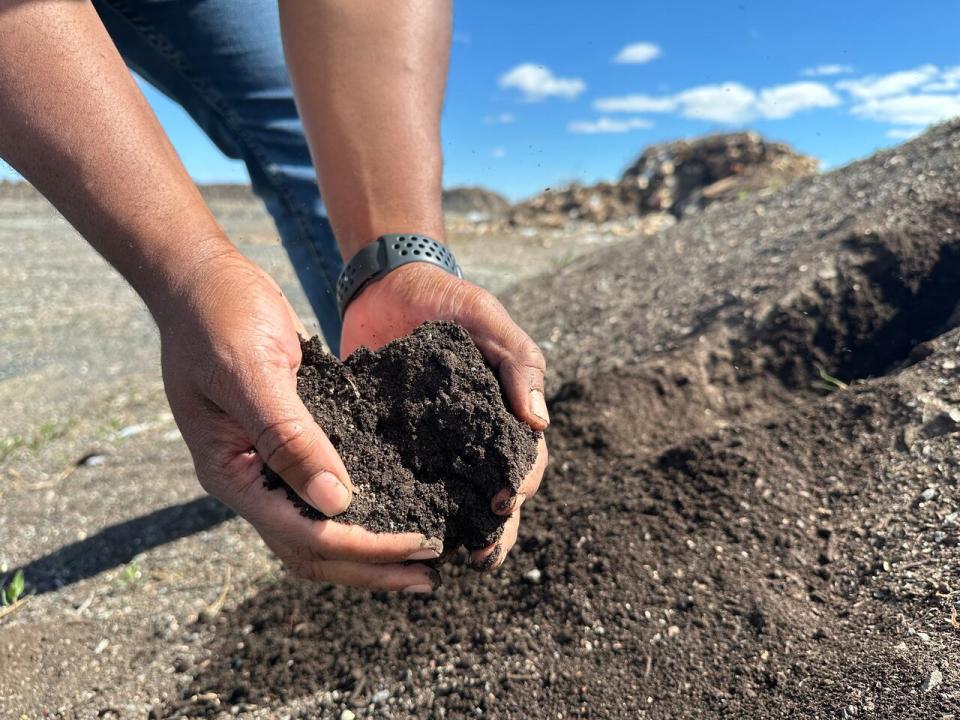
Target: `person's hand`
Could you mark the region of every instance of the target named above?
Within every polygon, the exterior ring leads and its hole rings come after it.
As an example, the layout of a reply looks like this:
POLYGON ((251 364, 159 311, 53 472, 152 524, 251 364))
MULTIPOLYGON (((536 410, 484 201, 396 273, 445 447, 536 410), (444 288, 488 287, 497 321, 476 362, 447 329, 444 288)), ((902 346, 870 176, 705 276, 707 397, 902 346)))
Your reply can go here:
POLYGON ((190 450, 201 486, 251 522, 263 539, 293 573, 312 580, 388 590, 431 591, 439 584, 439 575, 425 564, 402 562, 437 558, 442 550, 441 542, 415 533, 377 534, 330 520, 315 522, 304 518, 282 492, 266 490, 261 470, 265 461, 303 500, 330 517, 346 510, 351 500, 351 483, 343 463, 322 429, 316 424, 296 393, 296 373, 302 357, 297 333, 305 331, 278 286, 263 271, 234 251, 210 260, 179 285, 177 290, 155 313, 161 335, 164 384, 175 419, 190 450))
MULTIPOLYGON (((545 361, 537 345, 516 325, 496 298, 485 290, 426 263, 411 263, 396 270, 365 288, 349 305, 345 315, 340 354, 345 357, 362 345, 375 350, 391 340, 409 333, 423 322, 431 320, 444 320, 458 323, 467 330, 486 359, 497 373, 512 411, 522 421, 537 430, 546 429, 549 420, 544 394, 545 361)), ((515 494, 508 490, 502 491, 492 499, 493 512, 508 516, 500 542, 471 554, 471 564, 483 570, 499 566, 517 539, 521 504, 537 491, 547 463, 546 443, 541 438, 537 460, 515 494)))

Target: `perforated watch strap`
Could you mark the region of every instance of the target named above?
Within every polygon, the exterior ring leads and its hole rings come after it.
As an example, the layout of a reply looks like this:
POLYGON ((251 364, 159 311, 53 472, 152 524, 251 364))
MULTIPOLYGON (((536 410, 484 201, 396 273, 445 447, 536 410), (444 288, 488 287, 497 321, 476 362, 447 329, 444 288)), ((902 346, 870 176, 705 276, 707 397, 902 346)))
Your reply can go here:
POLYGON ((462 272, 449 248, 437 241, 424 235, 412 234, 388 234, 378 238, 376 242, 361 249, 345 266, 338 279, 336 290, 337 302, 341 318, 350 302, 368 283, 381 278, 397 268, 412 262, 426 262, 437 266, 458 277, 462 277, 462 272))

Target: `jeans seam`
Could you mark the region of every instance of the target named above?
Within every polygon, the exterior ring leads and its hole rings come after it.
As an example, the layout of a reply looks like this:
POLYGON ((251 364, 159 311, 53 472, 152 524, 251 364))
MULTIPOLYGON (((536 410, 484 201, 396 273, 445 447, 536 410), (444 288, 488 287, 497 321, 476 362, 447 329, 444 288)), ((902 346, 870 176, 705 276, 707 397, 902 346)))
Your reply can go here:
POLYGON ((305 216, 309 214, 290 192, 285 183, 270 170, 270 165, 260 144, 247 133, 227 101, 191 71, 191 65, 163 34, 150 27, 140 19, 136 12, 121 0, 104 0, 104 4, 112 8, 158 53, 188 82, 201 99, 211 107, 241 142, 260 167, 263 174, 271 184, 281 200, 296 219, 301 241, 308 245, 320 268, 331 297, 335 297, 335 279, 330 279, 328 264, 312 242, 313 233, 305 216))

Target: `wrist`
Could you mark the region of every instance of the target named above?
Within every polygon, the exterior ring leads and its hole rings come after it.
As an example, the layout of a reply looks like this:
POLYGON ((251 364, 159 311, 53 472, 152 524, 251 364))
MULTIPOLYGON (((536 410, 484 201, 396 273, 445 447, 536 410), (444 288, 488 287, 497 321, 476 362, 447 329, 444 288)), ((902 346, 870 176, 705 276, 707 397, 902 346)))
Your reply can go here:
POLYGON ((170 246, 164 250, 148 256, 139 264, 135 273, 127 279, 144 301, 158 326, 162 328, 169 318, 176 315, 179 309, 193 305, 202 289, 215 283, 221 268, 247 262, 245 258, 224 235, 211 235, 170 246))

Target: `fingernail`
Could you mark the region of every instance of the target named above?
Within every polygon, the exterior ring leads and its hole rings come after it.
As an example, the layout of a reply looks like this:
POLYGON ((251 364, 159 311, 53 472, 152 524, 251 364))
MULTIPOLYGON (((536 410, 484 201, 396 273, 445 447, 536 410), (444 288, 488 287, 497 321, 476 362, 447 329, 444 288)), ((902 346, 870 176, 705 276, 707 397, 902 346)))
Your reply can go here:
POLYGON ((530 391, 531 409, 534 415, 535 415, 546 423, 550 423, 549 415, 544 395, 542 391, 538 389, 534 389, 530 391))
POLYGON ((496 510, 499 513, 511 513, 519 503, 522 493, 515 493, 500 501, 497 505, 496 510))
POLYGON ((489 570, 494 566, 501 551, 502 546, 500 542, 497 542, 491 554, 478 560, 474 560, 471 556, 470 564, 473 569, 482 572, 489 570))
POLYGON ((343 484, 337 476, 328 471, 322 471, 310 480, 306 489, 306 493, 311 504, 318 509, 328 514, 336 515, 346 510, 349 506, 352 498, 350 490, 343 484))
POLYGON ((430 569, 427 573, 429 582, 415 584, 404 588, 402 592, 419 593, 431 593, 436 591, 442 584, 441 576, 437 571, 430 569))
POLYGON ((436 550, 427 548, 414 552, 405 559, 408 561, 417 561, 430 560, 439 558, 441 553, 436 550))
POLYGON ((411 561, 430 560, 439 558, 443 551, 443 541, 437 538, 424 538, 421 544, 420 550, 416 551, 405 559, 411 561))

